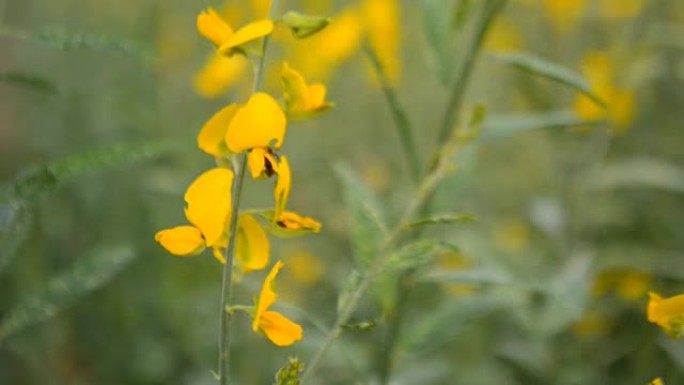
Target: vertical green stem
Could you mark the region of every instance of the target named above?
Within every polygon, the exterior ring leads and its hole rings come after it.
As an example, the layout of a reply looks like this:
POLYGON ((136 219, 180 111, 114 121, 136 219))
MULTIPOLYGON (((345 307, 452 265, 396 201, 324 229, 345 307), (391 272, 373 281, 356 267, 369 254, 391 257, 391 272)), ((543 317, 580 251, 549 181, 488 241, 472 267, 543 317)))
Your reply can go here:
POLYGON ((408 116, 400 102, 375 51, 366 43, 364 47, 366 54, 370 61, 376 73, 389 107, 407 160, 410 168, 411 178, 414 184, 419 184, 422 170, 421 162, 418 153, 413 135, 412 128, 408 116))
POLYGON ((457 120, 458 112, 470 78, 470 76, 488 29, 490 25, 501 10, 506 5, 507 0, 484 0, 475 28, 473 39, 469 40, 462 58, 458 65, 456 73, 456 78, 442 121, 441 127, 439 132, 438 141, 440 143, 447 139, 457 120))
MULTIPOLYGON (((222 275, 219 340, 218 342, 219 348, 218 378, 220 385, 228 385, 230 377, 230 335, 232 315, 227 309, 231 306, 233 290, 232 271, 234 261, 235 247, 237 232, 237 224, 243 183, 246 170, 246 153, 242 153, 233 160, 234 179, 231 191, 231 202, 232 206, 228 239, 228 246, 225 251, 225 262, 222 275)), ((256 93, 260 89, 268 44, 271 37, 267 36, 262 39, 261 54, 254 68, 254 79, 252 93, 256 93)), ((279 0, 271 0, 269 19, 274 20, 277 15, 279 7, 279 0)))

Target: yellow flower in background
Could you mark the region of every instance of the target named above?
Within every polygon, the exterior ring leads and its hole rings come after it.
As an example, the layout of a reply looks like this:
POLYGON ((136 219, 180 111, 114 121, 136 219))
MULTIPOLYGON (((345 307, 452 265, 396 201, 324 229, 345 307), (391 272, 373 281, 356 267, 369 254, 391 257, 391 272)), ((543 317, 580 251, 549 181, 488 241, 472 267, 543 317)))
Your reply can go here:
POLYGON ((312 254, 307 248, 298 247, 295 249, 291 249, 285 254, 284 259, 287 264, 289 275, 297 281, 306 285, 313 285, 319 282, 323 276, 324 270, 324 266, 319 258, 312 254))
POLYGON ((603 272, 597 277, 593 285, 592 292, 593 296, 601 296, 605 295, 611 291, 613 291, 621 298, 627 301, 640 301, 647 292, 651 283, 651 276, 646 273, 634 270, 617 269, 603 272))
POLYGON ((497 246, 503 250, 510 252, 519 252, 526 248, 530 240, 530 228, 526 223, 518 219, 509 219, 498 221, 494 227, 494 239, 497 246))
POLYGON ((267 266, 270 254, 270 244, 266 234, 256 219, 251 214, 241 214, 238 219, 235 252, 236 263, 242 273, 247 273, 263 269, 267 266))
POLYGON ((185 200, 187 204, 185 211, 186 218, 194 226, 181 226, 159 231, 155 236, 155 240, 172 254, 180 256, 195 255, 199 253, 206 247, 218 248, 225 244, 227 228, 232 210, 231 201, 231 190, 233 179, 233 172, 226 168, 214 168, 200 175, 189 187, 185 195, 185 200))
POLYGON ((633 91, 619 86, 616 81, 615 64, 608 54, 604 52, 594 52, 586 55, 583 61, 583 72, 590 83, 594 93, 607 103, 608 108, 604 109, 583 95, 578 95, 575 100, 574 107, 576 115, 585 120, 596 120, 607 119, 613 124, 613 133, 622 133, 632 121, 636 110, 636 99, 633 91))
MULTIPOLYGON (((459 252, 453 251, 448 251, 441 253, 438 257, 438 262, 441 270, 450 272, 467 270, 472 268, 473 264, 472 258, 469 257, 459 252)), ((442 283, 441 286, 448 294, 456 295, 458 296, 471 294, 475 291, 476 287, 475 285, 460 283, 442 283)))
POLYGON ((485 45, 487 49, 496 52, 503 52, 518 51, 523 48, 523 36, 518 26, 515 24, 508 18, 502 16, 497 18, 493 26, 487 36, 485 45))
POLYGON ((364 0, 361 8, 364 24, 364 28, 371 47, 376 54, 390 83, 394 84, 398 81, 401 74, 400 44, 401 40, 401 10, 398 0, 364 0))
POLYGON ((684 331, 684 294, 677 295, 669 298, 663 298, 655 292, 649 292, 649 300, 647 308, 647 317, 650 322, 655 323, 665 330, 672 338, 679 338, 684 331))
POLYGON ((645 1, 643 0, 599 0, 599 11, 602 16, 608 18, 614 18, 618 19, 631 18, 639 15, 643 9, 645 1))
POLYGON ((319 79, 325 79, 329 77, 331 72, 357 52, 360 45, 363 33, 363 24, 361 15, 356 8, 349 8, 333 18, 329 25, 318 33, 305 39, 297 39, 290 44, 291 51, 288 55, 294 66, 311 77, 319 79))
POLYGON ((247 104, 239 108, 235 115, 230 122, 225 135, 225 139, 228 149, 234 153, 239 153, 243 151, 255 148, 267 148, 271 146, 277 150, 282 144, 286 129, 286 116, 276 101, 269 95, 265 93, 255 93, 250 98, 247 104))
POLYGON ((572 330, 576 335, 589 337, 592 336, 596 336, 607 335, 614 328, 614 322, 607 314, 592 309, 591 311, 585 312, 582 317, 572 325, 572 330))
POLYGON ((550 21, 555 30, 560 33, 566 33, 573 29, 578 25, 582 17, 586 7, 586 0, 543 0, 543 7, 546 16, 550 21))
POLYGON ((268 20, 261 20, 247 24, 247 25, 235 31, 230 26, 212 7, 198 14, 197 23, 197 27, 200 34, 213 43, 217 48, 220 53, 230 56, 237 51, 242 50, 242 46, 250 42, 263 37, 269 34, 273 31, 274 25, 272 21, 268 20))
POLYGON ((233 55, 229 57, 216 53, 212 53, 208 59, 204 67, 196 74, 193 84, 196 91, 200 96, 207 98, 214 98, 219 96, 236 84, 244 77, 249 67, 249 59, 241 55, 233 55))
POLYGON ((664 385, 664 384, 663 380, 659 377, 651 381, 648 385, 664 385))
POLYGON ((273 288, 273 282, 283 265, 282 261, 277 261, 265 279, 258 299, 256 305, 256 310, 253 319, 252 327, 253 331, 260 331, 264 333, 269 340, 278 346, 288 346, 300 340, 303 336, 302 327, 279 313, 274 311, 269 311, 269 308, 277 301, 277 295, 273 288))
POLYGON ((282 78, 284 89, 284 97, 286 109, 288 116, 295 118, 304 119, 312 117, 328 110, 333 106, 325 101, 327 90, 325 84, 319 83, 307 84, 303 76, 298 72, 293 69, 285 62, 282 69, 282 78))

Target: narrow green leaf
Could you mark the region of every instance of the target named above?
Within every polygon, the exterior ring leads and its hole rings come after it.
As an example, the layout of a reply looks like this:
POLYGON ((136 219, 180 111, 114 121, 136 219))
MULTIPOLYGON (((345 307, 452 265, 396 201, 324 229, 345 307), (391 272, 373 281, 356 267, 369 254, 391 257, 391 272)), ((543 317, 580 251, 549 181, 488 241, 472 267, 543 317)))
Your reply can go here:
POLYGON ((84 31, 71 31, 61 27, 48 27, 29 35, 32 39, 60 50, 83 49, 88 49, 98 51, 107 51, 121 53, 142 58, 151 56, 152 50, 138 43, 118 37, 101 35, 96 34, 84 31))
POLYGON ((130 247, 118 246, 98 249, 87 256, 77 261, 66 271, 50 279, 43 289, 24 299, 8 311, 0 323, 0 340, 3 340, 27 327, 44 321, 55 315, 90 292, 106 284, 132 260, 135 255, 130 247))
POLYGON ((565 110, 559 110, 535 114, 494 116, 487 119, 483 124, 480 140, 486 141, 507 138, 530 131, 549 128, 564 128, 584 126, 592 126, 602 124, 602 121, 585 121, 577 117, 573 112, 565 110))
POLYGON ((429 56, 442 84, 447 85, 451 76, 452 60, 451 51, 448 47, 450 42, 451 28, 450 11, 445 12, 446 3, 442 0, 421 0, 423 19, 422 24, 427 43, 429 56))
POLYGON ((377 256, 380 245, 387 232, 378 200, 356 175, 348 165, 339 164, 334 168, 344 187, 346 206, 349 217, 350 235, 355 262, 359 268, 366 269, 377 256))
POLYGON ((623 188, 651 188, 664 190, 679 193, 684 193, 684 169, 675 165, 659 159, 651 158, 634 158, 615 161, 590 174, 586 181, 584 186, 586 190, 603 190, 623 188))
POLYGON ((56 87, 47 79, 39 75, 30 73, 13 71, 8 71, 0 73, 0 83, 28 88, 37 91, 49 94, 53 94, 57 92, 56 87))
POLYGON ((473 0, 459 0, 456 6, 452 21, 452 27, 455 31, 459 31, 463 28, 467 21, 470 15, 473 8, 473 0))
POLYGON ((473 285, 509 285, 515 283, 509 275, 502 272, 488 270, 476 269, 474 270, 465 270, 446 272, 433 272, 426 274, 420 278, 423 281, 446 283, 453 283, 473 285))
POLYGON ((574 89, 582 93, 591 99, 598 105, 605 108, 606 106, 605 102, 592 91, 591 86, 582 76, 567 68, 527 52, 517 52, 513 53, 506 53, 491 55, 495 61, 508 65, 532 75, 542 77, 559 83, 574 89))
POLYGON ((439 224, 457 224, 467 222, 474 222, 478 220, 477 216, 470 214, 447 214, 443 215, 437 215, 421 219, 412 222, 407 226, 412 228, 421 226, 439 224))
POLYGON ((446 251, 459 251, 458 247, 447 242, 442 242, 431 240, 419 240, 404 246, 392 254, 389 258, 386 267, 386 271, 396 272, 415 268, 419 266, 424 265, 432 261, 435 256, 441 252, 446 251))

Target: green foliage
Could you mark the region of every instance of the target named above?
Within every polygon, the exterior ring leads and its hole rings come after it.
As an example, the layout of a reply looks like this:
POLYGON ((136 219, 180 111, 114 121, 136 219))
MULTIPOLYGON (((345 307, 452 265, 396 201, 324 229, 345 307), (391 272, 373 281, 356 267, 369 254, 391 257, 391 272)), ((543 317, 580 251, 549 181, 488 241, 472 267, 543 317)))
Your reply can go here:
POLYGON ((470 214, 438 214, 411 222, 408 226, 411 227, 417 227, 429 225, 446 224, 458 224, 463 223, 474 222, 478 220, 477 216, 470 214))
POLYGON ((586 190, 607 190, 625 188, 647 188, 660 189, 677 193, 684 193, 684 169, 668 162, 653 158, 635 158, 611 162, 589 176, 585 184, 586 190))
POLYGON ((114 36, 108 36, 100 35, 85 31, 76 31, 57 26, 45 28, 34 32, 23 34, 23 37, 28 40, 43 44, 55 49, 62 50, 84 49, 103 52, 111 52, 123 54, 143 59, 151 56, 153 52, 150 48, 139 43, 114 36))
POLYGON ((47 94, 54 94, 58 92, 54 84, 44 77, 38 74, 15 71, 6 71, 1 73, 0 74, 0 83, 16 86, 23 87, 47 94))
POLYGON ((498 54, 492 56, 493 59, 501 63, 509 65, 515 68, 532 75, 542 77, 559 83, 577 90, 591 99, 600 106, 606 107, 606 103, 592 91, 591 85, 580 75, 562 66, 527 52, 518 52, 514 53, 498 54))
POLYGON ((482 134, 480 138, 483 141, 487 141, 508 138, 530 131, 551 128, 569 128, 583 126, 595 126, 603 122, 588 122, 578 118, 570 111, 562 110, 533 114, 498 116, 492 116, 483 123, 482 134))
POLYGON ((274 385, 298 385, 302 382, 299 379, 300 372, 303 372, 305 365, 296 357, 288 357, 288 364, 280 369, 276 373, 274 385))
POLYGON ((0 342, 29 326, 46 321, 90 292, 106 284, 134 258, 135 254, 128 246, 103 246, 77 261, 66 271, 50 279, 44 287, 34 293, 23 298, 6 313, 0 322, 0 342))
POLYGON ((394 273, 414 269, 432 262, 435 256, 442 252, 449 251, 458 251, 457 247, 447 242, 441 242, 427 239, 423 239, 405 245, 398 250, 391 254, 386 265, 386 271, 394 273))

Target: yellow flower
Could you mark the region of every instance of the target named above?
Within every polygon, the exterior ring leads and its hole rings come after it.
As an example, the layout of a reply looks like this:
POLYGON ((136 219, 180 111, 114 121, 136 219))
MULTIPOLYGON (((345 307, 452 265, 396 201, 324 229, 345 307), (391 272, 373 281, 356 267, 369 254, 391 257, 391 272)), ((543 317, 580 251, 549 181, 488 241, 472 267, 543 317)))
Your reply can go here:
POLYGON ((200 175, 189 187, 185 195, 187 206, 185 210, 186 219, 194 226, 181 226, 160 231, 155 236, 155 240, 172 254, 181 256, 198 254, 206 247, 218 248, 225 244, 226 233, 232 209, 231 204, 231 190, 233 178, 233 172, 226 168, 214 168, 200 175))
POLYGON ((596 296, 601 296, 606 294, 612 290, 621 298, 627 301, 638 301, 647 293, 651 279, 650 275, 639 271, 622 269, 616 269, 603 272, 597 277, 593 285, 592 294, 596 296))
POLYGON ((300 73, 293 69, 285 62, 282 69, 282 79, 285 93, 284 98, 287 112, 290 117, 294 118, 305 119, 324 112, 330 109, 333 106, 325 101, 327 91, 325 85, 320 83, 307 84, 304 78, 300 73))
POLYGON ((311 37, 292 42, 291 48, 293 52, 288 55, 296 67, 313 78, 324 79, 329 76, 332 70, 350 58, 359 48, 363 32, 363 22, 357 9, 349 8, 332 19, 327 27, 311 37))
POLYGON ((212 53, 205 65, 196 75, 193 82, 196 92, 201 96, 207 98, 215 98, 237 83, 243 78, 248 67, 249 61, 244 55, 235 55, 228 57, 216 53, 212 53))
POLYGON ((250 23, 236 31, 212 8, 208 8, 207 10, 200 13, 197 19, 197 25, 199 33, 213 43, 221 54, 229 55, 242 50, 242 46, 250 42, 263 37, 271 33, 274 28, 273 22, 269 20, 261 20, 250 23))
POLYGON ((634 17, 639 15, 644 6, 645 0, 601 0, 599 9, 603 17, 621 19, 634 17))
POLYGON ((664 385, 664 384, 663 380, 659 377, 651 381, 648 385, 664 385))
POLYGON ((291 170, 286 156, 282 156, 279 165, 278 177, 274 192, 275 208, 272 220, 278 227, 273 234, 283 237, 295 236, 311 232, 317 233, 320 232, 321 224, 312 218, 301 216, 297 213, 286 211, 285 209, 291 188, 291 170))
POLYGON ((270 245, 266 234, 256 219, 251 214, 241 214, 238 220, 235 253, 236 262, 238 267, 242 273, 247 273, 265 268, 269 261, 270 245))
POLYGON ((271 149, 255 148, 248 152, 247 158, 250 171, 251 174, 254 179, 265 179, 270 177, 273 175, 278 173, 279 169, 277 156, 271 149))
POLYGON ((615 133, 620 133, 630 124, 633 119, 636 107, 636 100, 633 90, 622 88, 615 83, 615 66, 611 58, 605 52, 595 52, 587 55, 583 62, 583 68, 585 75, 591 84, 595 93, 608 104, 608 109, 604 109, 583 95, 578 95, 575 100, 574 107, 575 113, 584 120, 594 120, 607 119, 613 123, 615 133))
POLYGON ((578 24, 585 10, 586 0, 544 0, 544 10, 546 15, 550 20, 554 28, 561 33, 566 33, 578 24))
POLYGON ((370 44, 377 56, 388 78, 391 83, 396 83, 400 77, 401 69, 400 51, 401 33, 401 14, 398 0, 365 0, 362 6, 362 11, 365 29, 370 44))
POLYGON ((283 266, 282 262, 278 260, 265 279, 258 299, 252 325, 253 332, 260 331, 264 333, 268 339, 278 346, 288 346, 300 340, 303 336, 302 327, 279 313, 274 311, 269 311, 269 309, 276 301, 277 295, 273 289, 273 282, 279 271, 283 266))
POLYGON ((265 93, 255 93, 250 98, 247 104, 239 108, 227 128, 225 139, 228 149, 234 153, 239 153, 248 149, 273 147, 277 150, 282 144, 286 129, 286 116, 276 101, 269 95, 265 93))
POLYGON ((684 294, 677 295, 669 298, 664 298, 653 292, 649 292, 649 300, 647 308, 647 317, 650 322, 655 323, 665 330, 668 334, 674 338, 679 338, 684 332, 684 294))
POLYGON ((523 48, 523 37, 519 27, 514 22, 507 18, 503 17, 499 17, 494 24, 486 39, 486 46, 489 50, 497 52, 503 52, 518 51, 523 48))
POLYGON ((300 283, 307 285, 313 285, 320 281, 324 273, 324 266, 321 261, 321 259, 312 254, 307 248, 298 248, 289 250, 284 258, 287 263, 290 276, 300 283))

